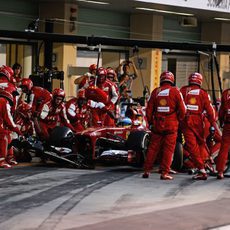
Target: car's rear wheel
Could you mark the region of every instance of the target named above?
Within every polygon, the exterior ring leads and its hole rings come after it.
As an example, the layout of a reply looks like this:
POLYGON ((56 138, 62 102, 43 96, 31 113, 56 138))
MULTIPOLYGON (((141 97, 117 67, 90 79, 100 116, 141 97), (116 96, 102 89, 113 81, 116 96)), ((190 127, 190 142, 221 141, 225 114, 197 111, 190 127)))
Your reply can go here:
POLYGON ((177 171, 180 171, 182 169, 183 163, 183 145, 179 142, 177 140, 176 144, 173 158, 173 161, 171 165, 171 168, 177 171))

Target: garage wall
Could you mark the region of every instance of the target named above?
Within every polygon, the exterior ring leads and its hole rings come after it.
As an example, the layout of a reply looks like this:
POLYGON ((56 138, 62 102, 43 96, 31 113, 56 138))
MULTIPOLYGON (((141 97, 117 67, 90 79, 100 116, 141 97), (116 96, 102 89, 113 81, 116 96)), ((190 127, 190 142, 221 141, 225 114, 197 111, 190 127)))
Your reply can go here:
POLYGON ((119 38, 129 38, 129 34, 130 18, 129 14, 119 13, 118 12, 106 11, 90 9, 83 8, 79 8, 78 17, 78 35, 87 36, 91 35, 98 36, 105 36, 119 38))
POLYGON ((26 29, 27 27, 30 22, 38 17, 38 6, 37 2, 25 0, 17 0, 19 1, 12 0, 9 0, 5 1, 1 1, 0 16, 1 20, 0 21, 0 29, 5 30, 13 30, 24 31, 25 27, 26 29))
POLYGON ((180 42, 184 41, 191 42, 200 42, 201 38, 201 25, 198 23, 196 27, 191 27, 189 26, 185 27, 186 26, 181 26, 181 17, 176 17, 172 16, 170 17, 164 17, 163 28, 163 40, 168 41, 176 41, 180 42))
MULTIPOLYGON (((77 34, 85 36, 93 35, 98 36, 104 36, 120 38, 130 38, 130 15, 123 13, 108 11, 98 10, 86 8, 79 8, 77 26, 78 24, 78 30, 77 34)), ((21 1, 11 0, 6 1, 2 1, 1 4, 0 15, 1 19, 0 24, 0 29, 15 30, 24 30, 30 22, 38 17, 39 13, 39 9, 37 1, 19 0, 21 1)), ((163 34, 163 40, 178 41, 200 41, 200 33, 201 27, 199 23, 198 23, 197 27, 181 27, 180 22, 181 18, 172 16, 171 17, 167 16, 168 17, 164 17, 163 34)))

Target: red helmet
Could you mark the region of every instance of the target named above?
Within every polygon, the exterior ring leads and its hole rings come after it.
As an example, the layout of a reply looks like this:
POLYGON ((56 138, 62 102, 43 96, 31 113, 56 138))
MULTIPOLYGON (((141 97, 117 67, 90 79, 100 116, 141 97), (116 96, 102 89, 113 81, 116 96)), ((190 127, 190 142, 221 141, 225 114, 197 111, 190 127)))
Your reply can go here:
POLYGON ((164 82, 169 82, 173 84, 174 84, 175 80, 173 73, 169 71, 164 71, 160 76, 160 84, 162 84, 164 82))
POLYGON ((0 91, 0 97, 3 97, 7 99, 11 106, 13 106, 14 102, 14 96, 19 95, 17 91, 15 86, 11 83, 8 83, 8 86, 4 88, 1 88, 0 91))
POLYGON ((195 72, 195 73, 190 74, 189 79, 188 77, 189 84, 195 84, 201 86, 203 79, 202 75, 199 73, 195 72))
POLYGON ((113 81, 116 75, 115 71, 112 69, 108 69, 107 72, 107 78, 112 81, 113 81))
POLYGON ((11 81, 11 77, 13 76, 14 72, 12 68, 8 66, 2 65, 4 66, 0 67, 0 74, 5 76, 8 80, 9 81, 11 81))
POLYGON ((63 97, 64 100, 65 96, 65 91, 64 90, 60 88, 57 88, 53 90, 52 95, 54 97, 63 97))
POLYGON ((17 107, 17 111, 22 117, 27 118, 31 117, 29 115, 30 112, 32 112, 32 107, 27 103, 23 102, 17 107))
POLYGON ((97 80, 99 83, 104 83, 106 79, 107 71, 105 68, 101 67, 100 67, 97 72, 98 77, 97 80))
POLYGON ((92 71, 97 70, 97 65, 95 64, 91 64, 89 67, 89 72, 92 73, 92 71))
POLYGON ((29 91, 32 89, 33 85, 33 83, 31 79, 27 78, 23 78, 21 81, 21 83, 20 87, 24 87, 23 86, 27 88, 28 92, 29 91))

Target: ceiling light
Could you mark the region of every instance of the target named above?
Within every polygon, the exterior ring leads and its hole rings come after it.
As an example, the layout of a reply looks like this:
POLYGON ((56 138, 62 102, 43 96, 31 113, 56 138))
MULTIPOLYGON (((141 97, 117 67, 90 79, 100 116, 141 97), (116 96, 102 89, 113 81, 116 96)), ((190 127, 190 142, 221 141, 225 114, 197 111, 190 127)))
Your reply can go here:
POLYGON ((194 14, 185 13, 170 11, 162 10, 158 9, 148 8, 136 7, 137 10, 142 10, 156 12, 162 13, 173 14, 185 16, 194 16, 194 14))
POLYGON ((226 21, 230 21, 230 18, 214 18, 215 20, 226 21))
POLYGON ((82 2, 96 4, 107 5, 111 3, 105 2, 96 1, 88 0, 75 0, 78 2, 82 2))

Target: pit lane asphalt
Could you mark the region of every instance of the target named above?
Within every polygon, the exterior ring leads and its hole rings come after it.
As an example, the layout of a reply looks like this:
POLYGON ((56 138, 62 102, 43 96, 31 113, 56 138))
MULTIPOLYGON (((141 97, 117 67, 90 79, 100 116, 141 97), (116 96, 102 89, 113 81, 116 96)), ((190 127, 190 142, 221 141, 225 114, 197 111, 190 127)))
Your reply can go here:
POLYGON ((156 230, 173 229, 177 230, 192 229, 218 229, 222 226, 229 230, 230 220, 230 179, 218 180, 214 177, 209 177, 207 181, 193 181, 189 175, 182 173, 175 175, 173 181, 165 181, 159 180, 159 174, 153 172, 149 179, 141 179, 142 171, 128 166, 108 166, 110 167, 97 166, 95 170, 83 170, 67 168, 60 168, 55 164, 21 164, 11 169, 0 169, 0 230, 71 230, 109 230, 132 230, 156 230))

